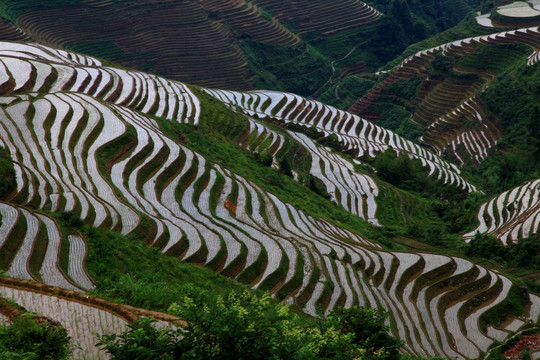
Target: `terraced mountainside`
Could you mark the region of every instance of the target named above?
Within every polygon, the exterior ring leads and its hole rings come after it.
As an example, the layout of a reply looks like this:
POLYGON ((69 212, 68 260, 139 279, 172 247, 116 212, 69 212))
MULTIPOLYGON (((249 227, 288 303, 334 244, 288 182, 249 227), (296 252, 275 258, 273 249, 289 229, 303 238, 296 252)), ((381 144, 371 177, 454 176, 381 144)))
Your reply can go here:
POLYGON ((474 236, 476 232, 483 233, 494 233, 504 244, 524 238, 528 237, 533 233, 537 232, 540 226, 539 205, 539 186, 540 180, 536 180, 527 183, 524 185, 503 193, 486 203, 482 204, 478 214, 478 219, 480 223, 479 227, 464 236, 469 237, 474 236))
POLYGON ((17 31, 5 23, 5 32, 10 36, 21 31, 32 39, 44 44, 91 53, 129 66, 156 73, 172 78, 208 86, 225 86, 237 89, 248 89, 253 86, 246 68, 247 56, 240 46, 238 40, 256 41, 273 47, 284 47, 292 51, 303 43, 295 32, 282 25, 282 21, 299 20, 305 24, 299 27, 299 31, 315 31, 323 33, 341 32, 352 27, 360 27, 372 24, 379 17, 379 12, 357 0, 342 1, 338 8, 320 0, 297 5, 275 2, 260 3, 253 1, 219 1, 206 0, 202 1, 74 1, 66 5, 61 2, 43 4, 27 1, 3 4, 3 17, 17 25, 17 31), (322 16, 335 18, 333 22, 321 21, 322 16), (349 18, 347 22, 340 21, 344 14, 349 18), (284 11, 292 16, 283 18, 284 11), (277 17, 271 16, 269 11, 275 12, 277 17))
POLYGON ((429 175, 434 175, 445 184, 452 184, 468 191, 477 191, 476 187, 460 176, 460 171, 457 166, 446 162, 430 152, 384 128, 374 125, 361 118, 315 101, 310 101, 293 94, 258 91, 250 93, 238 93, 221 90, 209 90, 209 92, 231 106, 241 108, 248 114, 252 116, 274 118, 286 124, 291 123, 320 132, 325 136, 334 135, 342 146, 344 151, 351 151, 357 159, 363 156, 375 157, 377 153, 383 152, 389 148, 405 153, 412 158, 421 159, 422 165, 430 169, 429 175))
POLYGON ((371 89, 353 103, 353 98, 338 99, 339 85, 347 86, 348 79, 335 87, 336 99, 326 94, 323 98, 341 106, 350 106, 349 111, 420 144, 446 160, 460 165, 477 187, 484 190, 490 195, 479 208, 476 230, 465 232, 465 238, 470 240, 476 233, 493 235, 505 244, 514 244, 537 233, 539 224, 535 217, 538 200, 535 195, 535 184, 540 174, 538 138, 538 121, 540 110, 538 91, 539 28, 535 24, 534 12, 539 5, 534 2, 502 2, 484 15, 470 16, 454 28, 412 46, 398 59, 373 76, 356 77, 360 83, 369 81, 371 89), (501 13, 507 18, 505 23, 499 21, 501 13))
POLYGON ((444 152, 462 164, 468 162, 479 163, 487 157, 489 150, 493 148, 502 135, 502 129, 497 119, 487 111, 479 96, 489 85, 492 79, 528 54, 527 66, 533 66, 537 61, 540 37, 537 27, 508 31, 458 40, 416 53, 399 64, 386 78, 352 106, 350 110, 375 120, 380 116, 370 111, 379 98, 383 103, 392 94, 401 95, 399 86, 405 90, 406 84, 419 87, 419 91, 409 90, 409 98, 394 99, 390 98, 391 102, 411 113, 409 121, 425 129, 419 141, 428 146, 441 156, 444 152), (529 46, 533 49, 533 54, 521 45, 529 46))
POLYGON ((305 96, 322 92, 337 79, 345 77, 349 74, 374 70, 399 54, 405 46, 456 24, 466 11, 477 4, 478 0, 462 0, 460 7, 445 6, 432 12, 420 10, 416 7, 401 12, 405 19, 395 19, 392 10, 378 4, 378 8, 357 0, 341 0, 330 2, 322 0, 300 1, 268 0, 180 0, 141 1, 119 0, 57 0, 38 3, 31 0, 7 0, 0 5, 2 40, 31 40, 50 46, 97 56, 128 67, 197 85, 238 90, 250 90, 261 87, 295 92, 305 96), (413 37, 405 34, 412 25, 406 21, 413 16, 418 29, 413 37))
POLYGON ((79 346, 74 352, 73 358, 106 358, 107 354, 94 346, 97 341, 96 335, 105 332, 120 332, 125 330, 128 323, 132 323, 142 317, 147 317, 151 316, 158 320, 155 326, 161 328, 172 326, 179 323, 178 319, 167 314, 147 311, 117 304, 72 291, 12 278, 1 278, 0 293, 3 298, 13 299, 21 308, 16 307, 8 303, 0 303, 0 324, 7 322, 8 318, 20 315, 27 312, 41 315, 46 318, 56 320, 66 328, 73 342, 79 346))
MULTIPOLYGON (((0 268, 10 275, 75 290, 90 290, 95 284, 85 271, 86 239, 76 226, 65 226, 62 215, 80 226, 100 227, 147 242, 164 254, 199 265, 264 291, 312 316, 322 316, 339 306, 382 307, 391 313, 387 321, 391 334, 404 341, 403 352, 421 356, 476 358, 520 328, 537 322, 540 315, 540 296, 519 289, 513 280, 492 267, 483 266, 456 255, 385 249, 376 241, 393 229, 384 206, 394 197, 412 202, 410 215, 401 210, 402 222, 412 221, 420 213, 434 221, 423 200, 382 181, 363 160, 377 156, 391 148, 423 166, 438 185, 466 194, 480 191, 457 166, 397 134, 350 113, 293 94, 270 91, 239 92, 196 87, 143 72, 107 66, 99 59, 33 43, 1 42, 0 47, 0 144, 12 160, 14 183, 5 190, 1 207, 0 268), (320 144, 330 138, 333 149, 320 144)), ((1 293, 23 304, 27 296, 38 302, 33 294, 16 295, 8 286, 1 293)))

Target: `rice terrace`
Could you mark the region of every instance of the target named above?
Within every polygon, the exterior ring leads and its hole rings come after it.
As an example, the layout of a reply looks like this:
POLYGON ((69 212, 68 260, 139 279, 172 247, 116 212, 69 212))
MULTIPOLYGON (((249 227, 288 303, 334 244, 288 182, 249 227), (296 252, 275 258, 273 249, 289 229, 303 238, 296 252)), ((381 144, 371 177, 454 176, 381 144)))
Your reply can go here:
POLYGON ((51 0, 7 0, 0 3, 0 359, 540 359, 540 208, 540 1, 497 0, 51 0))

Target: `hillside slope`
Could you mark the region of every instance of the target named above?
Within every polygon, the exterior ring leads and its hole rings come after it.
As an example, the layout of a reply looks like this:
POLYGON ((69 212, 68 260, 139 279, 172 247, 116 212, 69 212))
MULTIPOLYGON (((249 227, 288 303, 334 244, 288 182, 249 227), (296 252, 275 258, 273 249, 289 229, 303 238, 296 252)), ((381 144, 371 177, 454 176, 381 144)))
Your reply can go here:
POLYGON ((198 85, 238 90, 250 90, 256 88, 291 91, 304 96, 321 93, 337 79, 345 78, 349 74, 375 70, 399 54, 406 46, 456 24, 464 12, 479 5, 477 0, 462 0, 460 7, 444 6, 431 12, 421 10, 416 6, 409 9, 387 9, 387 4, 372 6, 358 0, 339 0, 331 2, 321 0, 301 1, 263 0, 180 0, 109 1, 93 0, 57 0, 39 3, 29 0, 10 0, 0 3, 0 14, 3 24, 0 40, 31 40, 46 45, 96 56, 139 70, 198 85))
MULTIPOLYGON (((508 276, 456 256, 387 251, 366 236, 376 231, 367 221, 377 225, 378 181, 358 171, 349 159, 319 146, 299 131, 278 129, 267 120, 271 118, 309 128, 313 126, 330 136, 334 135, 345 148, 372 155, 390 146, 422 161, 436 177, 472 192, 476 188, 459 174, 459 168, 404 139, 351 114, 291 94, 274 92, 242 93, 193 88, 179 82, 140 72, 105 66, 98 59, 34 44, 0 43, 1 85, 0 134, 13 162, 16 185, 5 197, 7 208, 21 207, 37 211, 72 212, 89 225, 106 228, 125 234, 136 234, 168 255, 204 266, 270 293, 312 315, 322 315, 339 306, 381 306, 392 313, 388 323, 393 334, 405 342, 404 351, 421 356, 475 358, 529 320, 537 322, 540 310, 540 298, 533 294, 518 295, 527 304, 520 317, 509 323, 483 325, 483 315, 495 311, 514 299, 519 292, 508 276), (282 153, 303 154, 308 172, 321 183, 312 190, 286 191, 304 186, 289 178, 282 153), (253 170, 242 168, 249 146, 264 149, 269 158, 253 170), (277 155, 280 171, 270 168, 277 155), (251 175, 259 171, 268 176, 264 180, 251 175), (202 138, 206 131, 214 131, 212 137, 202 138), (348 210, 356 216, 340 218, 348 210), (241 143, 234 145, 226 141, 229 137, 241 143), (193 132, 202 137, 192 142, 193 132), (246 115, 267 119, 261 122, 246 115)), ((10 259, 28 254, 28 246, 11 242, 10 259)), ((51 248, 60 240, 52 231, 41 240, 51 248)), ((36 222, 26 225, 30 232, 38 232, 36 222)), ((15 259, 0 263, 5 271, 15 259)), ((71 260, 71 247, 61 257, 71 260)), ((289 167, 292 177, 297 169, 289 167)))

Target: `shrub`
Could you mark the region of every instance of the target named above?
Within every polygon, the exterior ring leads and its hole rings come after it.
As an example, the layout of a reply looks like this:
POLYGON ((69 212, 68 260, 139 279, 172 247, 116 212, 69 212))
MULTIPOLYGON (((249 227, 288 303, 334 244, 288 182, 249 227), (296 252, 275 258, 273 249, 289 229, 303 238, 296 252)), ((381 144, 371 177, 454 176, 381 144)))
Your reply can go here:
POLYGON ((256 162, 261 165, 266 167, 270 167, 272 165, 273 161, 273 157, 269 153, 265 152, 261 153, 254 153, 253 155, 255 159, 256 162))
POLYGON ((15 173, 12 161, 10 155, 8 151, 1 147, 0 148, 0 199, 3 199, 13 191, 16 189, 16 182, 15 173))
POLYGON ((156 330, 151 325, 153 320, 143 319, 131 325, 125 333, 121 334, 102 335, 98 344, 111 354, 111 360, 138 359, 342 359, 384 359, 397 358, 401 342, 390 337, 384 323, 386 312, 379 310, 364 310, 357 307, 330 313, 328 320, 307 320, 291 313, 287 306, 275 303, 266 295, 259 297, 247 292, 231 292, 224 296, 201 290, 196 290, 187 295, 177 303, 170 307, 169 311, 187 322, 186 327, 173 330, 156 330))
POLYGON ((292 178, 293 177, 291 164, 290 160, 286 157, 284 157, 279 163, 280 172, 287 176, 292 178))
POLYGON ((62 212, 60 215, 60 219, 67 225, 73 228, 80 229, 84 226, 84 222, 81 218, 71 211, 66 211, 68 212, 62 212))
POLYGON ((71 354, 71 344, 68 336, 66 332, 62 327, 53 325, 46 321, 39 323, 34 319, 35 315, 25 314, 14 320, 12 325, 4 325, 0 326, 0 359, 50 360, 59 360, 68 359, 71 354))

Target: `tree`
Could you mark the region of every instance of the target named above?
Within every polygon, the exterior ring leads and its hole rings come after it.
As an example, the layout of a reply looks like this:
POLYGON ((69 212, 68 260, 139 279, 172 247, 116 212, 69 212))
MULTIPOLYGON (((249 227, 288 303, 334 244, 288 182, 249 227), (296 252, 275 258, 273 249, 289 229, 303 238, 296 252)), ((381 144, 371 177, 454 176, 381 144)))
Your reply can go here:
POLYGON ((11 325, 4 325, 0 326, 0 359, 5 360, 23 359, 26 360, 59 360, 68 359, 71 354, 71 343, 66 331, 60 326, 55 325, 44 319, 32 314, 26 313, 16 318, 11 325))
POLYGON ((505 254, 506 250, 500 241, 496 238, 490 235, 482 234, 477 233, 474 238, 470 241, 468 245, 465 249, 465 255, 472 257, 482 257, 488 259, 492 259, 503 258, 505 254))
POLYGON ((332 313, 327 320, 308 319, 292 313, 287 306, 275 302, 267 295, 257 296, 247 291, 241 293, 231 292, 225 296, 217 295, 201 290, 194 290, 180 301, 170 306, 169 312, 178 316, 187 323, 184 327, 173 330, 157 330, 152 327, 153 320, 143 319, 129 326, 128 332, 118 335, 114 334, 101 336, 99 345, 109 352, 112 360, 181 359, 206 359, 210 360, 245 359, 335 359, 340 360, 359 359, 386 359, 397 358, 397 350, 402 343, 388 336, 388 330, 384 325, 384 320, 387 314, 379 310, 365 310, 357 307, 332 313))
POLYGON ((395 359, 399 357, 399 349, 404 343, 390 336, 388 327, 383 324, 388 314, 383 308, 375 309, 365 309, 357 307, 352 307, 348 309, 341 308, 330 313, 329 320, 335 324, 336 328, 340 329, 342 333, 352 335, 353 337, 353 343, 361 347, 365 351, 363 355, 365 359, 395 359))
POLYGON ((115 334, 107 334, 99 337, 99 341, 95 346, 102 347, 110 354, 112 359, 123 360, 180 359, 181 357, 181 350, 177 345, 179 339, 179 335, 176 331, 169 329, 164 329, 158 330, 152 325, 157 321, 150 318, 142 318, 134 323, 128 324, 128 330, 119 335, 115 334))

